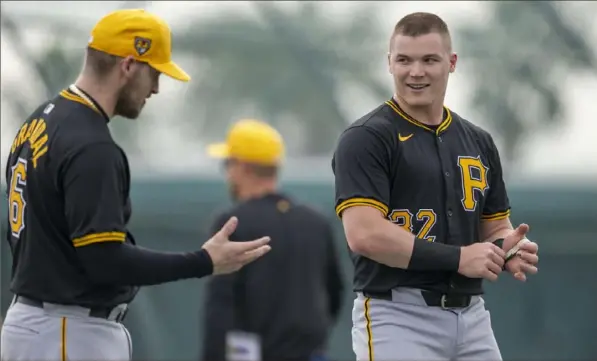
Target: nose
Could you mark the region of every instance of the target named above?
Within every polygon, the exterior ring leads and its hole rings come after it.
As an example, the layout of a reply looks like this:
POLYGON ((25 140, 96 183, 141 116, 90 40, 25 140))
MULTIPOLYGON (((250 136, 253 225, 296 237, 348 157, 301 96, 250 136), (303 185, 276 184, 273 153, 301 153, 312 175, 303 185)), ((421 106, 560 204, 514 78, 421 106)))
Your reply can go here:
POLYGON ((421 77, 425 75, 424 67, 422 66, 421 62, 417 61, 413 62, 410 69, 410 74, 408 74, 412 77, 421 77))

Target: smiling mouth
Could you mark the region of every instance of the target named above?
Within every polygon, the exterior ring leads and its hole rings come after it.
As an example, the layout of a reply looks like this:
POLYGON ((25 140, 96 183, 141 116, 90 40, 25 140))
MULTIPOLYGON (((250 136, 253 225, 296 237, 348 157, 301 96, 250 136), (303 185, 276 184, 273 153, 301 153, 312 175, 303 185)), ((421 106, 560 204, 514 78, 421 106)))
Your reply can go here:
POLYGON ((408 87, 415 90, 420 90, 425 88, 429 86, 429 84, 407 84, 408 87))

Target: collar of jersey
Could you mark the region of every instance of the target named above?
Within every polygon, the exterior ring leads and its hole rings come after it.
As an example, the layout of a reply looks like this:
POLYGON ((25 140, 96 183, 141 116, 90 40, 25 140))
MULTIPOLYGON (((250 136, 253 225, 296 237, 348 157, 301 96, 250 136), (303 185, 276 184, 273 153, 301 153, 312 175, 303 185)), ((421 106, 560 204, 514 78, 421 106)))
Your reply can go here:
POLYGON ((438 135, 446 131, 452 122, 452 116, 450 110, 444 106, 444 118, 443 120, 436 129, 432 129, 432 128, 417 120, 406 113, 398 104, 393 98, 392 98, 384 103, 389 106, 402 118, 407 121, 419 127, 438 135))
POLYGON ((108 123, 109 118, 105 112, 97 102, 86 93, 74 85, 70 85, 67 89, 62 90, 59 94, 64 98, 68 100, 80 103, 90 108, 98 113, 103 116, 108 123))

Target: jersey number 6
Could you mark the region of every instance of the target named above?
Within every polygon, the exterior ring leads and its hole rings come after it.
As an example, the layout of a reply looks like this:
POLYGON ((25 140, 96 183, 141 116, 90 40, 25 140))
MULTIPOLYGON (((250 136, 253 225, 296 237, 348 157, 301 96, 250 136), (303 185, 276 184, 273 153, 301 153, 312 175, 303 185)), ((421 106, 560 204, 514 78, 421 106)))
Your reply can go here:
POLYGON ((27 162, 24 158, 19 158, 16 164, 11 169, 12 172, 10 180, 9 197, 8 201, 9 207, 9 219, 12 236, 19 239, 21 233, 25 227, 25 222, 24 218, 26 203, 23 193, 26 185, 27 169, 27 162))
POLYGON ((422 224, 419 229, 416 237, 432 242, 434 241, 436 237, 428 234, 436 223, 437 219, 437 216, 433 209, 421 209, 417 211, 416 216, 407 209, 398 209, 392 211, 389 216, 390 220, 396 224, 402 227, 409 232, 413 233, 415 220, 422 224))

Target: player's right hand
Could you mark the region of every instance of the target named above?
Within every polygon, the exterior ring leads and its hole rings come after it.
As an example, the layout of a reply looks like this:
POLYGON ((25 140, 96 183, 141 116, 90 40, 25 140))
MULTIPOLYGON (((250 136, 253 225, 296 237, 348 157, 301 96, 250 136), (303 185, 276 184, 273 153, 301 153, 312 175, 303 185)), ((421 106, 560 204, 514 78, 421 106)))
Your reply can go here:
POLYGON ((501 248, 490 242, 480 242, 462 248, 458 272, 461 274, 470 278, 483 278, 492 281, 496 281, 503 268, 505 253, 501 248))
POLYGON ((247 264, 254 261, 269 252, 271 248, 268 244, 271 238, 267 237, 263 237, 256 240, 240 242, 233 242, 228 239, 235 231, 239 220, 235 217, 231 217, 217 233, 202 246, 208 253, 212 259, 214 275, 231 273, 237 271, 247 264))

